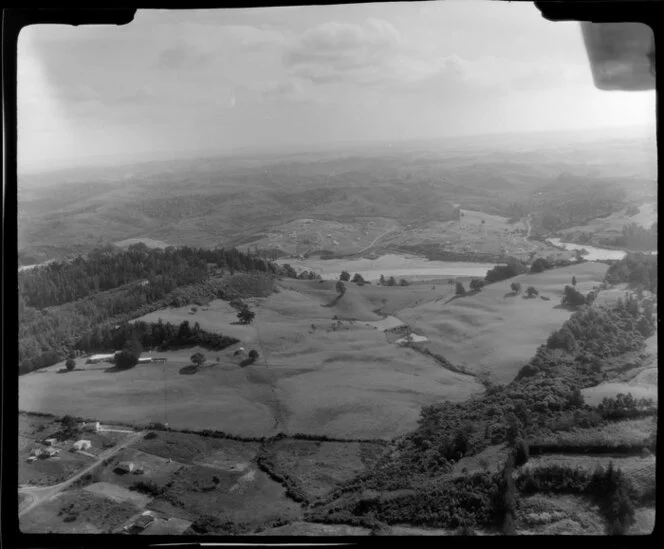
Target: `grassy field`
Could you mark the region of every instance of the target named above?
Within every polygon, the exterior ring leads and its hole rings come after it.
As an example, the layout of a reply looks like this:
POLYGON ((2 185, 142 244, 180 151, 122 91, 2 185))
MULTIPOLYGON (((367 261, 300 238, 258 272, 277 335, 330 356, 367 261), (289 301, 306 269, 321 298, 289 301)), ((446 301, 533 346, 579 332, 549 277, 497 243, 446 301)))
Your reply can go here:
POLYGON ((152 354, 169 359, 165 365, 145 364, 123 372, 108 372, 108 365, 88 365, 67 374, 58 374, 61 364, 20 377, 19 409, 76 415, 132 423, 167 422, 175 428, 214 429, 245 436, 269 436, 278 432, 323 434, 344 438, 389 438, 414 429, 422 406, 446 399, 457 402, 483 391, 483 387, 474 377, 451 372, 415 351, 390 344, 382 331, 362 322, 379 322, 384 318, 373 311, 379 307, 389 311, 429 299, 442 299, 449 295, 450 287, 379 288, 349 284, 346 294, 338 300, 333 282, 286 280, 279 292, 251 304, 257 315, 252 326, 235 326, 235 310, 219 299, 190 316, 187 307, 154 312, 143 320, 198 321, 203 329, 239 337, 246 348, 257 349, 261 356, 253 365, 240 369, 233 347, 207 354, 211 366, 193 370, 189 358, 196 348, 152 354), (336 321, 333 317, 356 320, 336 321))
POLYGON ((301 514, 301 507, 286 497, 284 488, 272 480, 264 473, 253 466, 242 472, 228 472, 208 467, 194 466, 187 466, 176 473, 173 477, 173 482, 167 491, 167 496, 172 503, 185 509, 196 516, 209 515, 222 516, 236 523, 242 523, 255 528, 269 521, 279 519, 297 519, 301 514), (215 484, 215 476, 219 482, 215 484))
POLYGON ((555 433, 547 437, 538 438, 537 442, 543 444, 556 444, 580 447, 594 445, 637 445, 650 436, 656 427, 655 418, 651 417, 638 419, 617 421, 603 426, 591 428, 576 428, 570 431, 563 431, 555 433))
POLYGON ((605 533, 603 520, 596 506, 585 498, 568 495, 551 495, 538 494, 521 499, 517 512, 516 528, 519 535, 601 535, 605 533))
POLYGON ((228 430, 239 434, 260 436, 273 434, 274 421, 269 404, 271 395, 268 385, 248 381, 249 368, 240 369, 229 348, 210 357, 220 356, 220 364, 189 376, 190 356, 198 349, 193 348, 158 354, 169 359, 166 364, 150 364, 140 365, 128 371, 107 372, 108 365, 71 372, 65 375, 57 374, 58 365, 20 378, 19 409, 31 411, 47 411, 61 415, 68 414, 84 417, 94 417, 101 421, 116 421, 131 424, 146 424, 152 422, 168 423, 176 428, 213 429, 228 430))
POLYGON ((139 508, 144 508, 152 499, 138 492, 130 490, 116 484, 104 482, 98 482, 85 487, 84 491, 104 497, 118 503, 128 502, 139 508))
POLYGON ((362 443, 317 442, 301 440, 282 440, 270 444, 268 449, 270 469, 282 477, 289 478, 302 490, 309 501, 317 499, 326 495, 339 485, 351 479, 366 469, 372 466, 384 451, 384 447, 376 444, 362 443))
POLYGON ((85 490, 75 490, 61 493, 58 497, 44 503, 22 517, 19 526, 20 530, 25 533, 46 533, 50 532, 83 534, 92 533, 104 533, 116 528, 139 511, 139 508, 128 502, 117 503, 112 500, 85 490), (65 520, 69 516, 74 520, 65 520))
POLYGON ((601 282, 608 267, 598 263, 585 263, 564 268, 550 270, 537 274, 525 274, 486 286, 481 292, 448 301, 430 302, 397 312, 396 316, 414 328, 420 334, 429 338, 430 342, 421 345, 446 358, 454 364, 463 366, 473 372, 485 374, 498 383, 509 383, 534 354, 538 346, 546 341, 551 332, 559 328, 571 316, 571 311, 559 307, 564 286, 570 284, 573 276, 577 278, 577 288, 585 293, 601 282), (537 288, 542 296, 550 297, 550 302, 539 299, 524 299, 523 295, 514 295, 510 288, 511 282, 520 282, 523 292, 530 286, 537 288))

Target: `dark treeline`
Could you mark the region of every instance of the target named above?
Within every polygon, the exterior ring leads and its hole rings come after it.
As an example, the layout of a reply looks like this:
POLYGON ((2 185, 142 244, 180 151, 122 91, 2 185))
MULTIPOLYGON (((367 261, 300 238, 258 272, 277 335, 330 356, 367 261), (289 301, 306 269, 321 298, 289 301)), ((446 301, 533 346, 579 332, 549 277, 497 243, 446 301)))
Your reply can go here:
POLYGON ((245 273, 227 277, 223 280, 215 279, 183 287, 167 292, 169 287, 156 283, 145 285, 135 284, 91 295, 81 300, 41 310, 27 306, 19 293, 19 335, 18 348, 19 372, 24 373, 52 365, 64 359, 75 347, 78 340, 91 329, 103 329, 105 325, 115 325, 166 306, 181 306, 192 302, 199 303, 215 298, 230 299, 247 295, 268 295, 272 287, 272 276, 261 273, 245 273))
POLYGON ((79 300, 97 292, 111 290, 127 284, 146 281, 151 290, 146 293, 159 293, 163 296, 177 287, 203 281, 209 277, 209 264, 216 266, 222 273, 253 272, 277 273, 277 267, 259 257, 233 249, 209 249, 184 247, 160 249, 149 249, 145 244, 134 244, 124 252, 110 246, 94 250, 85 257, 80 256, 70 262, 54 262, 42 267, 19 272, 19 293, 27 306, 43 308, 79 300))
POLYGON ((98 326, 87 333, 76 342, 76 349, 85 352, 120 350, 128 342, 135 338, 144 349, 152 349, 165 350, 178 347, 198 345, 213 350, 221 350, 240 341, 236 339, 202 330, 196 321, 192 327, 188 321, 183 321, 179 326, 169 323, 164 323, 161 319, 156 323, 150 323, 138 321, 132 323, 126 322, 118 326, 98 326))

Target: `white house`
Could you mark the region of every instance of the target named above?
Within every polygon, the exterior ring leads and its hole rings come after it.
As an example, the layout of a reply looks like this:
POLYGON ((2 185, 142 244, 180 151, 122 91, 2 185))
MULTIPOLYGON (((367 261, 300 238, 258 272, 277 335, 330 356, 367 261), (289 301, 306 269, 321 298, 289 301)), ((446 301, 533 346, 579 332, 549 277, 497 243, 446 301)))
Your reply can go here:
POLYGON ((73 444, 72 449, 77 451, 90 449, 92 443, 88 440, 80 440, 78 441, 77 441, 73 444))
POLYGON ((85 431, 96 432, 100 431, 100 422, 96 421, 98 422, 85 422, 81 425, 81 429, 85 431))

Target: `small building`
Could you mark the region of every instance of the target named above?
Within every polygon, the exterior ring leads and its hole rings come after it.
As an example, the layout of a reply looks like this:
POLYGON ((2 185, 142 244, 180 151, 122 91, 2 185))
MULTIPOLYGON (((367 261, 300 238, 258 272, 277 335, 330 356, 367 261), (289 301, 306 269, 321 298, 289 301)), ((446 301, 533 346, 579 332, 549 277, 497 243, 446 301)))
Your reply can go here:
POLYGON ((36 458, 41 456, 43 452, 43 449, 38 447, 34 447, 30 452, 31 456, 36 458))
POLYGON ((142 357, 138 359, 138 364, 142 364, 151 363, 153 362, 153 358, 151 357, 142 357))
POLYGON ((162 357, 156 357, 158 358, 153 358, 152 361, 154 363, 166 363, 167 361, 167 359, 162 357))
POLYGON ((72 449, 76 451, 87 450, 91 448, 91 442, 88 440, 78 440, 73 444, 72 449))
POLYGON ((45 445, 49 446, 53 446, 57 443, 57 439, 55 438, 48 438, 43 441, 45 445))
POLYGON ((235 356, 239 356, 237 355, 245 354, 246 352, 244 347, 239 347, 233 354, 235 356))
POLYGON ((47 459, 55 456, 60 453, 60 450, 52 447, 48 447, 41 450, 38 456, 41 459, 47 459))
POLYGON ((131 528, 137 530, 144 530, 148 526, 156 519, 151 515, 143 515, 137 519, 133 524, 131 528))
POLYGON ((135 469, 136 467, 134 463, 129 461, 122 461, 115 467, 115 471, 123 473, 132 473, 135 469))
POLYGON ((96 421, 98 422, 85 422, 81 425, 81 429, 85 431, 93 432, 97 432, 100 431, 100 422, 96 421))
POLYGON ((28 457, 26 461, 29 463, 32 463, 37 460, 37 456, 32 455, 28 457))

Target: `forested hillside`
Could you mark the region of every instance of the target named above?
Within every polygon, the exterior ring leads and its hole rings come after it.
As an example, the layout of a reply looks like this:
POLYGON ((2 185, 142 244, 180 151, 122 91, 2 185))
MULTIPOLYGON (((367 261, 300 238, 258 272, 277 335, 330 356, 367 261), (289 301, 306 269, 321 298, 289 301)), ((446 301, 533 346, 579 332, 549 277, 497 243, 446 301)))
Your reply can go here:
POLYGON ((185 304, 194 301, 250 295, 266 295, 271 292, 273 275, 284 272, 278 266, 255 256, 232 249, 217 249, 213 250, 186 248, 148 249, 145 245, 137 244, 123 252, 109 247, 95 250, 85 258, 81 257, 70 263, 60 262, 19 274, 19 333, 18 350, 19 372, 24 373, 54 364, 67 356, 85 336, 164 306, 185 304), (209 263, 218 270, 212 279, 209 263))

